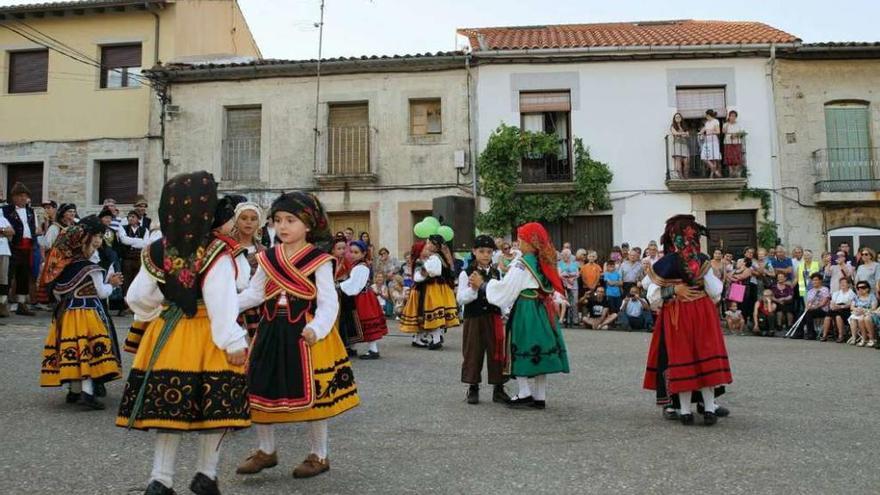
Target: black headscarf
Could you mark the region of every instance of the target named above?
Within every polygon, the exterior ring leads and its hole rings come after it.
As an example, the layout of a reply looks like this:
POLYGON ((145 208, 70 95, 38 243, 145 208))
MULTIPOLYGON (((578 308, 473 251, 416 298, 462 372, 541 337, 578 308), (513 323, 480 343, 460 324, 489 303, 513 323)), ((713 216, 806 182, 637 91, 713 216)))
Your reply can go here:
POLYGON ((163 186, 158 213, 163 235, 162 242, 164 256, 162 263, 165 281, 163 291, 165 297, 176 304, 189 316, 196 314, 198 295, 199 269, 203 264, 206 248, 213 239, 212 226, 217 205, 217 185, 212 175, 204 171, 175 176, 163 186))
POLYGON ((76 205, 72 203, 62 203, 56 210, 55 222, 61 225, 64 225, 63 218, 65 213, 70 210, 76 210, 76 205))
POLYGON ((329 252, 332 247, 333 237, 329 228, 329 220, 322 204, 314 194, 298 191, 281 194, 272 204, 270 215, 274 217, 276 212, 281 211, 292 213, 311 229, 307 235, 306 240, 325 252, 329 252))
POLYGON ((241 195, 234 194, 230 195, 227 195, 219 199, 217 205, 212 226, 215 229, 221 226, 230 220, 235 216, 235 209, 238 204, 248 201, 246 197, 241 195))

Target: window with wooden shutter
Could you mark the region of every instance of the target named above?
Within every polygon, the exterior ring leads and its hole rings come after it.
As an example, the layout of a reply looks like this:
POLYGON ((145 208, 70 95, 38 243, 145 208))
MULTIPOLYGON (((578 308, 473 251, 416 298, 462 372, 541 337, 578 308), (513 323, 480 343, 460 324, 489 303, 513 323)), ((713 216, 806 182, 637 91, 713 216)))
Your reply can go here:
POLYGON ((335 175, 354 175, 370 173, 370 142, 371 134, 369 124, 369 107, 365 102, 355 104, 331 104, 329 108, 328 129, 328 148, 327 153, 328 173, 335 175))
POLYGON ((99 190, 97 201, 103 202, 104 199, 114 199, 119 204, 133 204, 138 193, 138 159, 121 159, 119 160, 103 160, 98 162, 99 190))
POLYGON ((520 92, 520 113, 564 112, 568 112, 571 110, 570 91, 543 91, 541 92, 520 92))
POLYGON ((254 181, 259 180, 260 174, 261 136, 261 107, 249 107, 245 108, 226 108, 226 132, 223 146, 222 179, 234 181, 254 181))
POLYGON ((142 57, 142 45, 138 44, 103 46, 101 50, 101 88, 133 87, 140 86, 140 81, 137 76, 141 75, 142 57))
POLYGON ((726 116, 726 96, 724 87, 702 87, 698 88, 676 88, 676 94, 677 110, 685 119, 702 118, 707 110, 711 109, 716 112, 718 117, 722 117, 726 116))
POLYGON ((441 99, 410 100, 411 135, 416 136, 435 134, 442 134, 441 99))
POLYGON ((11 190, 15 183, 20 182, 28 188, 31 194, 31 205, 39 205, 43 199, 42 193, 43 189, 43 162, 28 162, 26 163, 20 163, 6 164, 7 179, 6 190, 6 200, 11 203, 11 190))
POLYGON ((48 50, 35 50, 33 51, 27 51, 9 52, 9 59, 8 92, 13 93, 47 92, 48 68, 48 50))

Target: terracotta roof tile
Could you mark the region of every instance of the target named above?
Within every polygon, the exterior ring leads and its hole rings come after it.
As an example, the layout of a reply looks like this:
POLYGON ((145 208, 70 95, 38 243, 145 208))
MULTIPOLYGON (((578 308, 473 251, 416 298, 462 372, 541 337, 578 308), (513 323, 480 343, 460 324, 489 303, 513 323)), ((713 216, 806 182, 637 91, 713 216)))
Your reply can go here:
POLYGON ((458 29, 458 33, 467 37, 473 51, 490 50, 640 46, 716 45, 787 43, 799 42, 800 38, 760 22, 728 21, 675 20, 670 21, 626 22, 617 23, 471 28, 458 29))

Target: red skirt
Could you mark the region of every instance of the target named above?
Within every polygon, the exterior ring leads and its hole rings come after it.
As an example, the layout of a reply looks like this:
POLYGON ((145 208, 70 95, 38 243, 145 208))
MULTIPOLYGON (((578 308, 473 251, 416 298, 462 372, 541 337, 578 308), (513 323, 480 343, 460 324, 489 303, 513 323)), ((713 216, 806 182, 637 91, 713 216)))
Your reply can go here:
POLYGON ((723 148, 723 153, 724 163, 729 166, 738 166, 743 163, 742 148, 742 144, 725 144, 723 148))
POLYGON ((714 388, 732 383, 732 375, 716 306, 708 296, 692 302, 674 302, 664 305, 654 327, 643 386, 646 389, 657 391, 658 404, 667 404, 672 396, 680 392, 693 391, 708 387, 714 388))
POLYGON ((361 324, 364 342, 371 342, 379 340, 388 333, 386 319, 375 293, 368 289, 355 296, 355 306, 358 318, 361 324))

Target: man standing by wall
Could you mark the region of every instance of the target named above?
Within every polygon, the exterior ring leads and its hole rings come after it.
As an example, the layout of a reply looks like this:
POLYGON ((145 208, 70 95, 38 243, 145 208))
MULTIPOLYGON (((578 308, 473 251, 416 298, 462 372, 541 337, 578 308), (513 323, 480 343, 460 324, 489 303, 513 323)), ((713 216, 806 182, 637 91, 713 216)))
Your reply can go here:
POLYGON ((134 209, 137 213, 140 218, 140 225, 144 227, 149 232, 151 225, 151 218, 147 217, 147 212, 148 204, 146 198, 142 195, 138 195, 135 200, 134 209))
POLYGON ((3 209, 3 215, 9 222, 14 230, 12 241, 12 253, 10 273, 12 280, 12 287, 10 291, 10 296, 13 302, 19 302, 15 314, 30 316, 34 315, 27 302, 29 291, 33 280, 32 271, 33 256, 36 245, 37 229, 34 211, 29 204, 31 197, 30 191, 21 183, 15 183, 11 190, 12 204, 6 205, 3 209))

